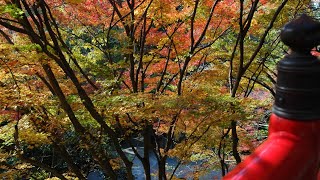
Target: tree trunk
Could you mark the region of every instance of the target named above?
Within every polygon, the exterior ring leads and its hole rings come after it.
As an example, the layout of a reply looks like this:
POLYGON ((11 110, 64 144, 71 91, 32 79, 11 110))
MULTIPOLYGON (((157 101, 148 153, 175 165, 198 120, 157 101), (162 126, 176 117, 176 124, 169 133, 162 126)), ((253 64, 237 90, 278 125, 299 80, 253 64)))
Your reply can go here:
POLYGON ((237 149, 238 145, 238 141, 239 141, 236 128, 237 124, 237 122, 233 120, 231 123, 232 137, 232 153, 238 165, 241 162, 241 158, 237 149))
POLYGON ((151 142, 151 135, 150 131, 152 130, 152 126, 148 125, 145 130, 144 133, 144 155, 142 163, 144 168, 146 179, 147 180, 151 180, 151 174, 150 159, 149 155, 151 142))

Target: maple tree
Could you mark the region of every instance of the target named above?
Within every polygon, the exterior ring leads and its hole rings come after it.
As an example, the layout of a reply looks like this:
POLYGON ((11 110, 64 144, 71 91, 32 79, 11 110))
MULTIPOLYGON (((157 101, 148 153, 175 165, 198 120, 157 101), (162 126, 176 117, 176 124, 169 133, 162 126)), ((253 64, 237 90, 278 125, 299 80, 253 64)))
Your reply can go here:
MULTIPOLYGON (((289 1, 246 1, 220 0, 212 1, 144 0, 110 1, 94 0, 14 0, 0 2, 0 14, 1 54, 1 109, 1 131, 6 135, 2 137, 1 160, 1 168, 5 176, 28 176, 28 170, 36 171, 33 167, 38 167, 61 179, 72 177, 84 179, 90 168, 97 166, 109 179, 117 179, 124 172, 127 179, 134 179, 132 158, 124 152, 128 146, 143 165, 146 179, 151 179, 149 152, 153 152, 157 159, 159 179, 172 179, 180 165, 195 160, 203 160, 203 166, 217 166, 215 159, 219 159, 222 170, 226 170, 225 156, 231 151, 237 162, 241 160, 237 150, 239 137, 246 134, 237 131, 236 120, 251 120, 250 115, 256 107, 265 105, 249 99, 236 97, 237 93, 248 97, 259 78, 275 78, 269 74, 263 76, 261 72, 270 73, 265 67, 271 67, 275 64, 262 59, 272 58, 269 48, 274 46, 275 54, 280 55, 276 30, 291 18, 289 14, 300 11, 308 3, 304 1, 287 2, 289 1), (178 157, 178 162, 173 172, 168 173, 166 164, 169 157, 178 157), (52 156, 45 161, 36 155, 40 152, 58 152, 56 156, 52 156), (139 153, 132 139, 142 137, 143 153, 139 153), (67 168, 61 168, 63 163, 56 162, 56 169, 48 161, 58 159, 66 164, 67 168), (84 162, 78 160, 79 154, 89 160, 84 162)), ((259 82, 266 88, 272 80, 259 82)))
MULTIPOLYGON (((230 94, 233 98, 238 94, 248 97, 255 85, 258 83, 270 91, 274 95, 275 93, 272 87, 275 82, 276 73, 269 69, 274 69, 275 65, 275 62, 281 58, 279 51, 273 52, 279 49, 279 30, 283 24, 283 22, 287 22, 291 18, 295 16, 299 11, 306 9, 305 5, 309 3, 309 1, 297 1, 293 2, 285 1, 272 2, 255 0, 256 1, 247 1, 241 0, 237 3, 232 4, 239 9, 239 13, 235 15, 236 19, 236 23, 232 33, 234 45, 227 48, 230 52, 229 67, 229 86, 230 94), (239 92, 239 88, 244 89, 244 91, 239 92), (262 77, 264 81, 257 80, 262 77), (241 80, 245 77, 246 81, 241 80), (271 58, 271 62, 267 59, 271 58), (241 82, 244 82, 242 87, 241 82), (275 58, 276 55, 279 58, 275 58)), ((241 160, 241 159, 237 150, 237 144, 236 123, 234 120, 231 125, 233 130, 233 154, 238 164, 241 160)))

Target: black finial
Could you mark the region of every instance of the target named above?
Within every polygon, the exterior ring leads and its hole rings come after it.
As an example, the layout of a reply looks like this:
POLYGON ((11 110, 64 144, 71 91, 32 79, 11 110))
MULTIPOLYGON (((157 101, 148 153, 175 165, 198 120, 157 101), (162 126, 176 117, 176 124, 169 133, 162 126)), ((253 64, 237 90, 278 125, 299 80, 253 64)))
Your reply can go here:
POLYGON ((305 14, 303 14, 298 18, 286 24, 281 31, 280 37, 284 44, 285 44, 290 47, 293 51, 305 54, 309 54, 311 49, 315 47, 320 44, 320 22, 315 21, 313 18, 305 14))
POLYGON ((273 108, 274 113, 279 116, 294 120, 320 120, 320 83, 316 83, 320 80, 320 62, 316 57, 311 55, 310 50, 320 44, 320 22, 318 22, 306 15, 302 15, 302 16, 286 24, 282 30, 280 36, 282 41, 291 48, 293 52, 287 55, 278 63, 277 68, 278 71, 277 76, 275 102, 273 108))

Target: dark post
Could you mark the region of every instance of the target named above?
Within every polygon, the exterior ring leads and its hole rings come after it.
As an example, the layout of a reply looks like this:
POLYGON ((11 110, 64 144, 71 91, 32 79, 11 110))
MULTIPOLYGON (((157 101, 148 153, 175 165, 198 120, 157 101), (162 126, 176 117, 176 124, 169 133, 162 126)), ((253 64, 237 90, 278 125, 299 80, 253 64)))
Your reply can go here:
POLYGON ((276 95, 269 127, 269 138, 260 146, 243 162, 227 175, 224 179, 251 180, 285 180, 289 179, 314 180, 320 180, 319 172, 320 162, 320 61, 310 53, 313 48, 320 44, 320 23, 305 15, 286 24, 280 34, 282 42, 291 48, 291 52, 282 59, 277 66, 278 74, 276 88, 276 95))
POLYGON ((292 52, 279 62, 277 70, 278 70, 278 74, 276 88, 276 94, 275 103, 272 111, 277 115, 285 118, 297 120, 309 120, 320 119, 320 61, 310 53, 313 48, 320 44, 320 23, 314 20, 310 17, 306 15, 302 15, 301 17, 285 25, 280 34, 282 42, 291 48, 292 52))

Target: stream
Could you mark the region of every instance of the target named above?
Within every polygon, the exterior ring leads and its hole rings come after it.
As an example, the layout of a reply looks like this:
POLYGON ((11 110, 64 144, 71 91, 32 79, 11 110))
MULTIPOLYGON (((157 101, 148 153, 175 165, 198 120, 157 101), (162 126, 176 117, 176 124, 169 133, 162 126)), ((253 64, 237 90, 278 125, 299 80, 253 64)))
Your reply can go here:
MULTIPOLYGON (((122 150, 129 156, 127 157, 133 158, 133 175, 135 176, 135 180, 143 180, 145 179, 143 166, 141 162, 135 155, 131 148, 127 148, 122 150)), ((200 164, 196 162, 192 162, 185 165, 180 165, 176 171, 175 174, 176 177, 179 178, 190 180, 194 179, 193 174, 198 166, 200 164)), ((157 177, 158 165, 157 160, 155 154, 152 152, 149 153, 150 160, 151 174, 155 175, 153 177, 152 175, 152 180, 156 180, 159 178, 157 177)), ((211 171, 206 174, 202 175, 199 179, 202 180, 213 179, 217 179, 217 180, 221 179, 221 172, 219 171, 211 171)), ((100 171, 96 170, 91 172, 90 172, 87 177, 88 180, 104 180, 104 177, 100 171)), ((168 157, 166 167, 167 165, 167 171, 170 175, 172 173, 174 169, 178 162, 175 158, 169 158, 168 157)), ((137 147, 137 152, 138 150, 139 154, 143 155, 143 148, 141 147, 137 147)))

